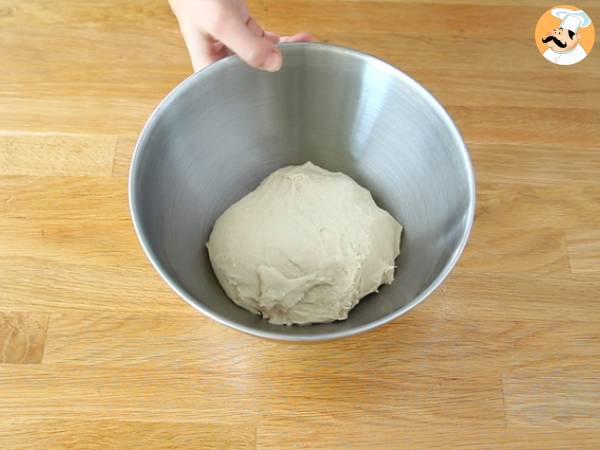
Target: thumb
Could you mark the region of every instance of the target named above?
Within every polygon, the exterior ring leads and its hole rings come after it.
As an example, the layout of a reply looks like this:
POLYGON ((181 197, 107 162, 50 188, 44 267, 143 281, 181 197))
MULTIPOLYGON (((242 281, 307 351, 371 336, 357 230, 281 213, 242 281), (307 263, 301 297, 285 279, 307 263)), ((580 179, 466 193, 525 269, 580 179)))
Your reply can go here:
POLYGON ((282 63, 282 56, 280 52, 276 47, 273 41, 264 36, 259 36, 252 32, 247 25, 241 18, 234 16, 229 16, 225 22, 213 32, 214 37, 223 43, 234 52, 242 59, 251 66, 273 72, 280 70, 282 63))

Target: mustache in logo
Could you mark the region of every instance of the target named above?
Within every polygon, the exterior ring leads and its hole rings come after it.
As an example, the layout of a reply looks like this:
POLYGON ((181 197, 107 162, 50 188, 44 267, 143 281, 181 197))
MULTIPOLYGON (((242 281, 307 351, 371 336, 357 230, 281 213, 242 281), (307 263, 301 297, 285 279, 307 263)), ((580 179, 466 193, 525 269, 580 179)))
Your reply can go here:
POLYGON ((565 48, 567 45, 567 44, 562 42, 557 38, 554 36, 548 36, 544 38, 542 38, 542 42, 545 43, 549 43, 547 42, 553 41, 557 46, 561 48, 565 48))

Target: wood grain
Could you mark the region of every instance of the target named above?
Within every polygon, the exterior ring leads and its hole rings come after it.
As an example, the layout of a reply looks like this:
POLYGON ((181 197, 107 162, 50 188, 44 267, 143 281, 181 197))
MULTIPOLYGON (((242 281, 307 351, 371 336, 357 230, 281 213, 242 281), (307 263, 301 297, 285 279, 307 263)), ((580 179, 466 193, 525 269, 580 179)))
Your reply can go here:
POLYGON ((506 399, 506 411, 508 425, 513 423, 520 424, 539 425, 553 427, 560 426, 580 429, 585 428, 600 430, 600 382, 596 376, 585 377, 580 375, 576 377, 566 374, 555 376, 537 376, 534 372, 519 376, 506 376, 503 381, 503 386, 506 399))
POLYGON ((539 330, 540 326, 532 330, 525 322, 491 321, 486 328, 475 322, 469 328, 472 332, 465 332, 464 319, 450 315, 416 314, 405 322, 392 324, 374 332, 374 339, 366 341, 355 336, 344 342, 333 342, 315 346, 284 344, 288 357, 283 361, 279 360, 283 344, 242 336, 235 339, 235 332, 209 323, 204 318, 159 314, 127 314, 117 318, 112 314, 97 315, 92 318, 70 313, 52 316, 52 325, 45 354, 45 362, 55 364, 74 364, 120 366, 126 365, 156 367, 194 367, 219 372, 237 369, 266 378, 276 377, 278 372, 310 376, 318 374, 364 376, 366 371, 377 378, 403 374, 453 373, 464 376, 473 365, 481 366, 483 371, 495 373, 510 362, 510 351, 518 340, 539 330), (432 331, 440 328, 444 330, 444 340, 432 331), (400 332, 410 345, 394 339, 400 332), (332 356, 324 360, 318 357, 325 351, 332 356), (151 355, 146 354, 148 346, 158 349, 151 355), (255 350, 249 354, 245 351, 249 346, 255 350), (205 367, 205 361, 212 361, 209 368, 205 367), (142 333, 143 338, 134 338, 142 333))
POLYGON ((529 272, 563 272, 569 270, 565 233, 554 228, 545 228, 533 230, 523 229, 503 229, 499 227, 492 227, 475 224, 471 250, 464 258, 462 262, 462 267, 469 271, 498 272, 521 272, 525 270, 529 272), (495 231, 490 233, 491 227, 495 231))
POLYGON ((107 177, 41 177, 33 179, 29 177, 10 176, 0 178, 0 212, 3 218, 11 219, 68 220, 72 219, 81 220, 90 220, 107 219, 111 221, 129 220, 129 214, 127 196, 127 180, 121 178, 107 177), (49 201, 48 196, 49 192, 61 201, 49 201))
POLYGON ((493 449, 529 450, 544 448, 550 448, 556 450, 572 450, 573 443, 577 443, 577 448, 595 450, 600 434, 597 430, 583 429, 571 430, 548 426, 539 426, 533 427, 514 425, 509 428, 498 427, 472 426, 455 427, 446 425, 409 423, 401 424, 383 420, 352 420, 331 418, 327 421, 306 419, 296 420, 265 417, 259 426, 257 432, 257 447, 274 450, 284 448, 339 450, 350 448, 357 449, 378 449, 401 448, 426 450, 439 447, 468 450, 483 447, 493 449))
MULTIPOLYGON (((555 185, 573 188, 578 185, 587 186, 600 184, 600 153, 597 148, 553 145, 511 144, 488 143, 470 143, 469 147, 472 159, 477 168, 478 177, 490 183, 500 183, 504 185, 510 183, 520 183, 528 185, 555 185)), ((586 202, 580 202, 578 206, 586 207, 586 202)))
POLYGON ((464 272, 461 263, 459 267, 435 294, 433 298, 440 302, 437 306, 426 304, 422 308, 442 308, 445 312, 463 316, 467 321, 472 317, 482 317, 511 318, 537 322, 542 321, 563 320, 572 321, 573 331, 582 322, 596 323, 600 318, 600 312, 596 308, 598 297, 598 285, 600 277, 587 274, 565 274, 554 272, 523 273, 479 272, 464 272))
POLYGON ((31 176, 42 175, 46 176, 63 175, 72 175, 109 176, 112 171, 113 162, 115 158, 116 136, 101 136, 42 134, 13 134, 0 135, 0 175, 16 175, 31 176))
MULTIPOLYGON (((161 280, 158 274, 154 273, 149 262, 145 262, 143 267, 94 266, 39 260, 35 255, 30 257, 11 258, 7 261, 0 259, 0 310, 7 311, 47 312, 54 311, 112 311, 131 312, 144 311, 148 312, 177 311, 192 313, 187 305, 179 299, 161 280)), ((137 252, 140 258, 144 258, 142 251, 132 247, 131 251, 137 252)))
MULTIPOLYGON (((532 36, 536 21, 549 4, 540 0, 259 0, 249 2, 253 15, 264 27, 285 34, 310 30, 321 40, 366 51, 387 60, 424 84, 449 110, 468 144, 477 174, 478 204, 472 237, 456 269, 437 291, 409 314, 377 330, 340 341, 311 345, 282 344, 243 335, 204 317, 180 300, 152 269, 135 238, 128 210, 127 177, 135 139, 157 102, 192 70, 175 20, 165 0, 0 1, 0 36, 3 69, 0 73, 0 448, 201 448, 264 449, 307 448, 405 448, 596 449, 600 440, 600 148, 600 51, 596 48, 585 61, 570 67, 553 67, 538 55, 532 36)), ((576 4, 598 21, 600 10, 596 0, 582 0, 576 4)))
POLYGON ((0 312, 0 363, 20 364, 41 363, 44 351, 48 321, 48 315, 39 313, 0 312))
POLYGON ((113 420, 88 420, 82 418, 70 420, 45 420, 13 421, 0 427, 0 444, 4 448, 33 448, 56 449, 81 448, 82 442, 88 449, 103 450, 108 448, 171 449, 191 448, 202 450, 218 449, 245 450, 255 449, 255 427, 251 425, 228 425, 197 422, 178 423, 121 421, 113 420))
POLYGON ((43 417, 74 419, 83 414, 90 419, 118 419, 164 421, 183 421, 200 420, 219 423, 255 423, 266 413, 282 417, 315 418, 359 418, 363 415, 377 416, 401 423, 474 424, 503 427, 505 423, 502 392, 502 380, 496 375, 467 374, 460 376, 409 374, 372 377, 366 372, 359 374, 345 374, 315 373, 311 375, 289 373, 284 377, 264 377, 241 370, 230 370, 226 373, 211 370, 209 363, 202 368, 131 368, 93 367, 43 364, 23 371, 8 365, 0 368, 4 389, 0 402, 0 407, 5 414, 26 418, 43 417))
POLYGON ((570 265, 573 272, 600 272, 600 227, 583 230, 574 230, 570 232, 567 238, 568 251, 569 255, 570 265))
POLYGON ((112 173, 113 176, 128 176, 130 167, 131 159, 136 142, 136 139, 122 137, 118 139, 115 151, 114 163, 112 173))

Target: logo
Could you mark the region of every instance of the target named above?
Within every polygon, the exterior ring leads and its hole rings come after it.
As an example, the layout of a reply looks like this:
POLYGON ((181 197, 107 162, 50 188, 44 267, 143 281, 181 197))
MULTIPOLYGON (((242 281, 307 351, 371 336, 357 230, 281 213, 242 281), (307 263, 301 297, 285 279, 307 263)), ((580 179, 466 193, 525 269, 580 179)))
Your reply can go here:
POLYGON ((539 51, 546 60, 558 65, 570 65, 575 64, 585 59, 592 49, 595 39, 595 30, 591 19, 586 12, 576 7, 568 5, 560 5, 546 11, 538 21, 535 32, 535 41, 539 51))

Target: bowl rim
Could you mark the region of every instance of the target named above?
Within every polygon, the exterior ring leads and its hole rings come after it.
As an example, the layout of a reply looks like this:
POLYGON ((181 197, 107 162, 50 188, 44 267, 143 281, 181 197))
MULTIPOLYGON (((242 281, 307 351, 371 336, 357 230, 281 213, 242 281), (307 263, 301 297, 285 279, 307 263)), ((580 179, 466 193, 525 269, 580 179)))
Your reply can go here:
POLYGON ((235 64, 245 64, 235 55, 226 57, 190 75, 173 88, 157 105, 146 121, 135 144, 131 159, 128 181, 128 196, 130 213, 136 235, 145 254, 157 272, 173 291, 194 308, 210 318, 228 327, 262 338, 283 341, 323 341, 352 336, 377 328, 405 314, 422 302, 443 283, 455 266, 464 251, 472 230, 474 220, 476 203, 476 181, 472 162, 462 135, 446 110, 436 98, 418 82, 396 67, 382 59, 371 54, 342 46, 323 43, 309 42, 311 43, 285 43, 277 45, 284 53, 291 48, 317 49, 356 57, 377 65, 382 69, 392 72, 404 82, 412 87, 415 93, 419 95, 439 114, 459 148, 467 171, 468 193, 470 197, 467 213, 467 223, 459 243, 443 268, 430 285, 411 301, 402 307, 376 320, 354 328, 306 335, 296 335, 267 331, 240 324, 205 307, 173 279, 162 265, 148 241, 139 221, 137 207, 134 200, 137 196, 136 182, 137 178, 137 168, 140 163, 142 148, 148 138, 160 113, 176 98, 179 93, 200 78, 210 73, 235 64))

